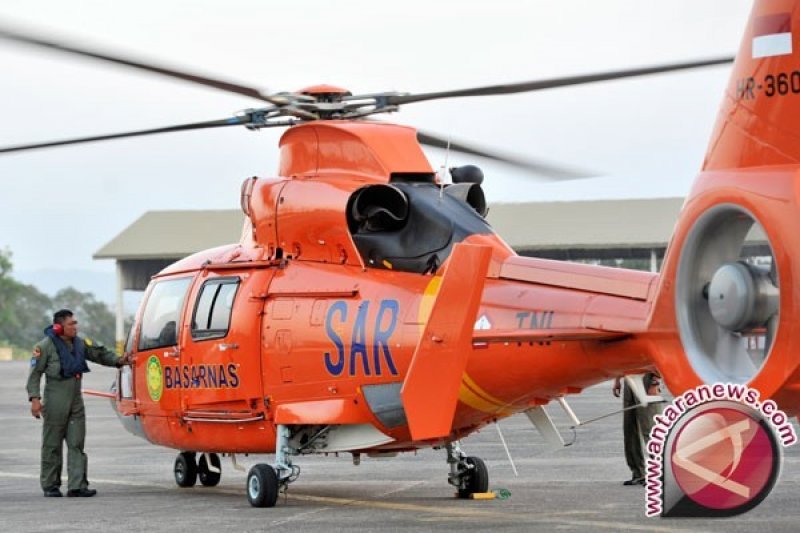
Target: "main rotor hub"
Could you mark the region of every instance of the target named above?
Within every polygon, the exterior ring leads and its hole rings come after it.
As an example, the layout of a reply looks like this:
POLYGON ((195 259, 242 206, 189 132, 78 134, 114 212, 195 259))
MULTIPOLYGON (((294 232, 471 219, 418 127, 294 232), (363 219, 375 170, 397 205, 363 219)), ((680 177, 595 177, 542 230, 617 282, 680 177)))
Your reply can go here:
POLYGON ((314 97, 317 102, 340 102, 344 96, 352 96, 352 92, 343 88, 331 85, 323 84, 307 87, 296 92, 299 94, 314 97))

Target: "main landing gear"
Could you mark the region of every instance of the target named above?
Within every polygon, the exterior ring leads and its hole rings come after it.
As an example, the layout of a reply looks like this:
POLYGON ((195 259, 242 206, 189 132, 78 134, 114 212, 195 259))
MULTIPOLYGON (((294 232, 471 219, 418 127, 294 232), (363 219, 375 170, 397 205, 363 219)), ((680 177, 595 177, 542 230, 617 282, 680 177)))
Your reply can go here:
MULTIPOLYGON (((277 425, 275 464, 271 465, 262 463, 254 465, 248 472, 246 489, 248 500, 253 507, 274 507, 277 501, 279 494, 300 476, 300 468, 292 463, 291 456, 306 453, 311 446, 325 435, 327 428, 296 428, 293 436, 289 426, 277 425)), ((478 457, 464 455, 457 440, 445 445, 450 471, 447 482, 456 488, 458 497, 467 498, 474 494, 488 492, 489 477, 487 468, 483 460, 478 457)), ((220 457, 215 453, 202 453, 198 460, 196 452, 186 452, 179 453, 175 460, 174 471, 176 483, 181 487, 190 487, 195 485, 198 479, 205 486, 216 486, 221 479, 220 457)))
POLYGON ((298 450, 290 444, 291 433, 287 425, 277 425, 277 433, 275 463, 274 467, 267 464, 256 464, 250 470, 247 477, 247 494, 250 504, 255 507, 272 507, 276 504, 279 492, 286 489, 290 483, 294 482, 299 476, 300 468, 291 464, 291 455, 297 454, 298 450))
POLYGON ((488 491, 489 483, 489 479, 488 470, 483 460, 474 456, 466 456, 461 449, 458 441, 454 441, 445 445, 447 453, 447 461, 450 466, 450 472, 448 476, 448 482, 457 489, 458 498, 468 498, 475 493, 484 493, 488 491))
POLYGON ((199 478, 201 485, 210 487, 215 486, 220 482, 221 476, 221 462, 217 453, 202 453, 198 462, 195 452, 186 451, 179 454, 176 458, 174 465, 174 473, 176 484, 181 487, 190 487, 194 486, 199 478))

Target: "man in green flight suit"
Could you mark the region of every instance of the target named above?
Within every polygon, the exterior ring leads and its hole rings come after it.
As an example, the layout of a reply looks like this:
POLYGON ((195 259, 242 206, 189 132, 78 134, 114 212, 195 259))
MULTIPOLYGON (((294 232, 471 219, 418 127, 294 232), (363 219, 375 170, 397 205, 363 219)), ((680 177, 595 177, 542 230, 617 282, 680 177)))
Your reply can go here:
MULTIPOLYGON (((643 406, 626 380, 623 387, 621 387, 622 377, 616 377, 612 390, 615 397, 619 397, 621 388, 623 392, 623 420, 624 450, 626 461, 632 473, 631 479, 624 481, 624 486, 646 485, 646 461, 647 455, 646 446, 650 432, 654 424, 654 417, 661 413, 663 402, 651 402, 643 406)), ((660 395, 660 376, 653 372, 648 372, 641 376, 644 393, 651 396, 660 395)))
POLYGON ((96 495, 96 490, 88 488, 87 471, 87 457, 84 452, 85 430, 85 410, 81 390, 81 376, 89 371, 86 359, 107 366, 119 367, 130 363, 127 358, 120 357, 97 342, 78 336, 77 321, 70 310, 62 309, 54 314, 52 325, 45 329, 45 338, 35 345, 27 387, 32 415, 36 418, 44 417, 41 456, 41 466, 40 481, 45 497, 61 497, 62 441, 66 440, 68 452, 68 497, 90 497, 96 495), (46 376, 43 402, 40 388, 42 373, 46 376))

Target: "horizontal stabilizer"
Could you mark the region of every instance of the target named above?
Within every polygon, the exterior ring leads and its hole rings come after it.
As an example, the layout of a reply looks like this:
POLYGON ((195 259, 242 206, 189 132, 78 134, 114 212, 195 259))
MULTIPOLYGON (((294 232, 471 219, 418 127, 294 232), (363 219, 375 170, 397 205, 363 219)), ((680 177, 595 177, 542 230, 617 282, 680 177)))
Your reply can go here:
POLYGON ((511 256, 503 263, 500 273, 501 278, 609 295, 643 301, 652 299, 658 277, 657 274, 640 271, 575 263, 537 258, 517 256, 511 256))
POLYGON ((462 378, 472 346, 472 333, 481 300, 485 278, 491 257, 490 247, 459 243, 454 246, 429 318, 416 348, 401 390, 401 397, 413 440, 431 439, 445 436, 450 433, 462 378))

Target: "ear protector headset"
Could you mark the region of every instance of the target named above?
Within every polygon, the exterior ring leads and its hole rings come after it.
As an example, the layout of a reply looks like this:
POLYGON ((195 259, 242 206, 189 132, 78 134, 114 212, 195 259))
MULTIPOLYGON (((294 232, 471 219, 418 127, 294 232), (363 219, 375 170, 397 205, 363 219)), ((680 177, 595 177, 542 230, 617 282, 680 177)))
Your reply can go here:
POLYGON ((58 323, 54 323, 52 327, 55 334, 60 336, 64 334, 64 329, 62 324, 58 323))

